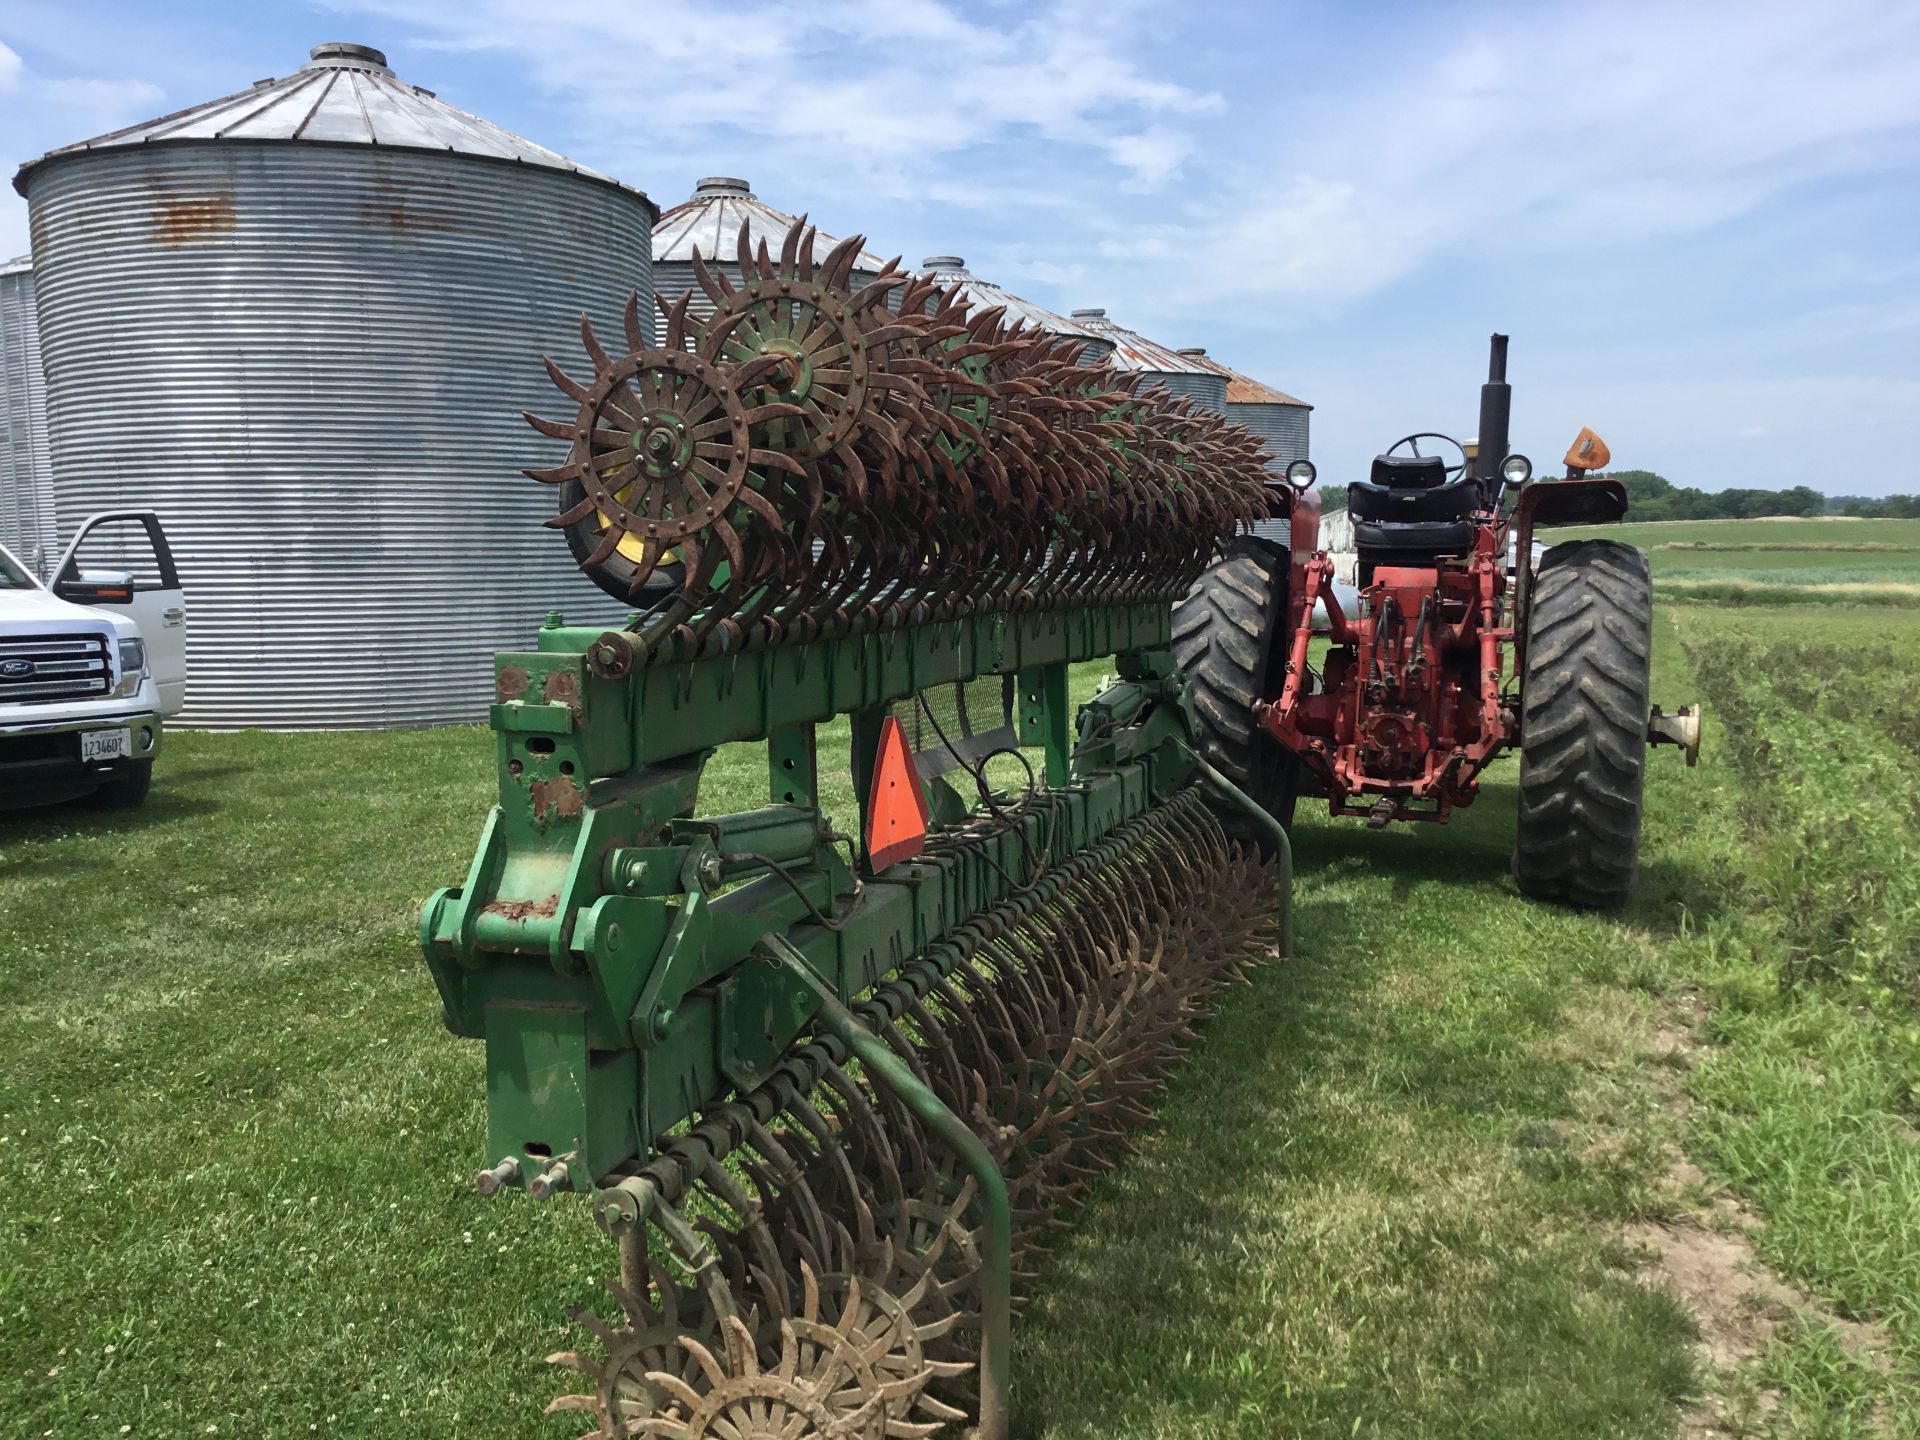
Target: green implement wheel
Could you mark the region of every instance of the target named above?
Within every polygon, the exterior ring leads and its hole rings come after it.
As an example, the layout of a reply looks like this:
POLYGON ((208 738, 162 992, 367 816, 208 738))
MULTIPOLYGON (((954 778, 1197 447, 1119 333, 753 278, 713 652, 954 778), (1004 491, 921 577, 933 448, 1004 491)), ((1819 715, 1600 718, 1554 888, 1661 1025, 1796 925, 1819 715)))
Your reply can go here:
MULTIPOLYGON (((1269 657, 1285 624, 1287 572, 1281 562, 1261 547, 1246 543, 1208 566, 1173 613, 1172 651, 1189 684, 1197 724, 1195 740, 1198 751, 1290 831, 1301 778, 1300 762, 1260 729, 1251 710, 1254 700, 1274 698, 1268 692, 1269 657)), ((1235 807, 1220 804, 1215 811, 1227 833, 1266 857, 1275 849, 1271 837, 1235 807)))
POLYGON ((1559 544, 1544 554, 1533 584, 1523 685, 1519 816, 1512 869, 1521 891, 1535 898, 1597 908, 1617 908, 1629 899, 1636 876, 1642 809, 1650 682, 1652 592, 1647 560, 1641 551, 1615 541, 1589 540, 1559 544))

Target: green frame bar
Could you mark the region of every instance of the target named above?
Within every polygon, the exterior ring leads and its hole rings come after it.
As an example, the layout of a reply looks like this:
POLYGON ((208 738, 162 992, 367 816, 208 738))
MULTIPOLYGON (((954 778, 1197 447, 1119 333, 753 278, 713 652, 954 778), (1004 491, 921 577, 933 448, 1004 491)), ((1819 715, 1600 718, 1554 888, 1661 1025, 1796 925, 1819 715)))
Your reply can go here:
POLYGON ((851 1001, 972 916, 1149 808, 1192 773, 1192 765, 1163 741, 1183 729, 1169 660, 1170 610, 1165 600, 943 620, 916 627, 642 665, 611 679, 589 663, 602 632, 558 626, 541 630, 536 651, 498 656, 496 728, 501 795, 465 885, 433 896, 422 919, 422 941, 450 1029, 488 1042, 490 1162, 514 1161, 525 1183, 577 1189, 632 1164, 664 1131, 725 1093, 754 1086, 818 1014, 812 999, 769 967, 748 963, 765 934, 783 935, 843 1001, 851 1001), (863 798, 886 707, 926 688, 995 673, 1019 678, 1021 735, 1045 748, 1046 806, 979 846, 951 848, 868 876, 861 890, 818 812, 817 724, 846 713, 853 719, 853 786, 863 798), (1083 765, 1074 758, 1067 666, 1111 655, 1136 712, 1168 700, 1132 749, 1103 742, 1083 765), (701 770, 717 744, 765 741, 771 811, 694 822, 701 770))

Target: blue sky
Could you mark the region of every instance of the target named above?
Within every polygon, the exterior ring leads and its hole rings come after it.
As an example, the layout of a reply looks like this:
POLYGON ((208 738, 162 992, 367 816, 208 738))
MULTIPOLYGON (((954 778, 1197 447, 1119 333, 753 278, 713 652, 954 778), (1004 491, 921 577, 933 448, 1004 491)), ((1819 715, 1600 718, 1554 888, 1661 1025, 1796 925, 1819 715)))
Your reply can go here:
MULTIPOLYGON (((1558 5, 1089 3, 772 3, 768 0, 366 0, 257 4, 10 1, 0 13, 0 157, 11 161, 291 71, 318 40, 355 40, 385 49, 400 76, 673 204, 705 173, 746 175, 764 199, 908 259, 957 252, 978 272, 1059 310, 1095 304, 1169 345, 1194 345, 1314 403, 1314 452, 1324 480, 1353 474, 1385 442, 1413 428, 1469 432, 1488 331, 1512 333, 1516 444, 1544 465, 1587 423, 1611 441, 1616 461, 1704 487, 1809 483, 1834 493, 1920 492, 1920 6, 1911 3, 1558 5)), ((8 189, 0 206, 0 255, 27 249, 25 205, 8 189)))

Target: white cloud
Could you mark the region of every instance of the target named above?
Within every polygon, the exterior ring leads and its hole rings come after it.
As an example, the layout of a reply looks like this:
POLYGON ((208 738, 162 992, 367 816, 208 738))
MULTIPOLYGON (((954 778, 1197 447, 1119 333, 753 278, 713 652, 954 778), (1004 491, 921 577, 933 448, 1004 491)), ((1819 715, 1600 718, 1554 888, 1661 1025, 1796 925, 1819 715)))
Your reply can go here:
POLYGON ((23 69, 23 63, 21 57, 1 40, 0 42, 0 90, 10 90, 16 86, 23 69))
POLYGON ((1920 118, 1920 8, 1851 1, 1826 5, 1650 6, 1560 9, 1495 7, 1481 23, 1486 31, 1448 43, 1443 32, 1460 27, 1457 11, 1435 15, 1433 36, 1403 35, 1409 55, 1433 44, 1432 56, 1415 66, 1389 65, 1288 96, 1268 128, 1236 115, 1237 129, 1286 135, 1269 156, 1248 156, 1219 186, 1225 202, 1185 222, 1188 285, 1166 296, 1169 306, 1202 305, 1250 288, 1324 306, 1373 292, 1443 256, 1568 250, 1697 231, 1736 217, 1797 184, 1913 161, 1920 118))
POLYGON ((1194 153, 1196 146, 1191 137, 1163 126, 1153 126, 1139 132, 1112 136, 1101 145, 1109 159, 1130 173, 1130 185, 1141 190, 1157 190, 1178 176, 1184 164, 1194 153))
MULTIPOLYGON (((1391 53, 1334 35, 1321 64, 1290 69, 1288 83, 1226 98, 1171 74, 1161 31, 1180 17, 1154 0, 1071 0, 1055 5, 964 7, 939 0, 862 0, 798 8, 768 0, 660 0, 614 7, 587 0, 479 0, 455 14, 432 0, 336 0, 339 8, 397 20, 438 48, 514 55, 570 132, 555 139, 619 174, 662 189, 711 168, 748 175, 773 199, 871 219, 882 206, 990 211, 1044 248, 1068 239, 1098 258, 1101 290, 1144 295, 1142 321, 1221 312, 1252 295, 1282 299, 1293 316, 1326 316, 1450 256, 1554 253, 1696 232, 1747 212, 1793 185, 1912 158, 1920 110, 1920 8, 1851 0, 1811 8, 1793 4, 1492 8, 1479 16, 1411 10, 1390 33, 1391 53)), ((1231 22, 1279 47, 1285 27, 1243 11, 1231 22)))
POLYGON ((877 0, 799 8, 769 0, 662 0, 644 7, 589 4, 573 0, 484 0, 455 14, 425 0, 346 0, 341 7, 401 20, 447 50, 494 50, 523 57, 537 85, 597 145, 624 152, 637 174, 696 153, 734 159, 749 151, 762 170, 794 165, 844 181, 902 187, 903 196, 945 183, 976 168, 963 157, 986 146, 1039 140, 1104 157, 1134 187, 1158 188, 1177 178, 1197 148, 1186 125, 1224 110, 1222 97, 1166 79, 1136 43, 1153 5, 1083 1, 1002 11, 1006 24, 935 0, 877 0))

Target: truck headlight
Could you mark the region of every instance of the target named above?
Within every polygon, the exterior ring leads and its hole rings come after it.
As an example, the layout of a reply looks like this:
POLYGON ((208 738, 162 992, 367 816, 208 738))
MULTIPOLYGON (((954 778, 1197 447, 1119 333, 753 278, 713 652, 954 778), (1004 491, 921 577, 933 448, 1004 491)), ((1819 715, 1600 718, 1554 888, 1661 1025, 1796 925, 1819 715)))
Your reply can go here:
POLYGON ((137 693, 146 670, 146 659, 144 643, 140 637, 118 639, 118 655, 121 679, 114 693, 118 699, 137 693))

